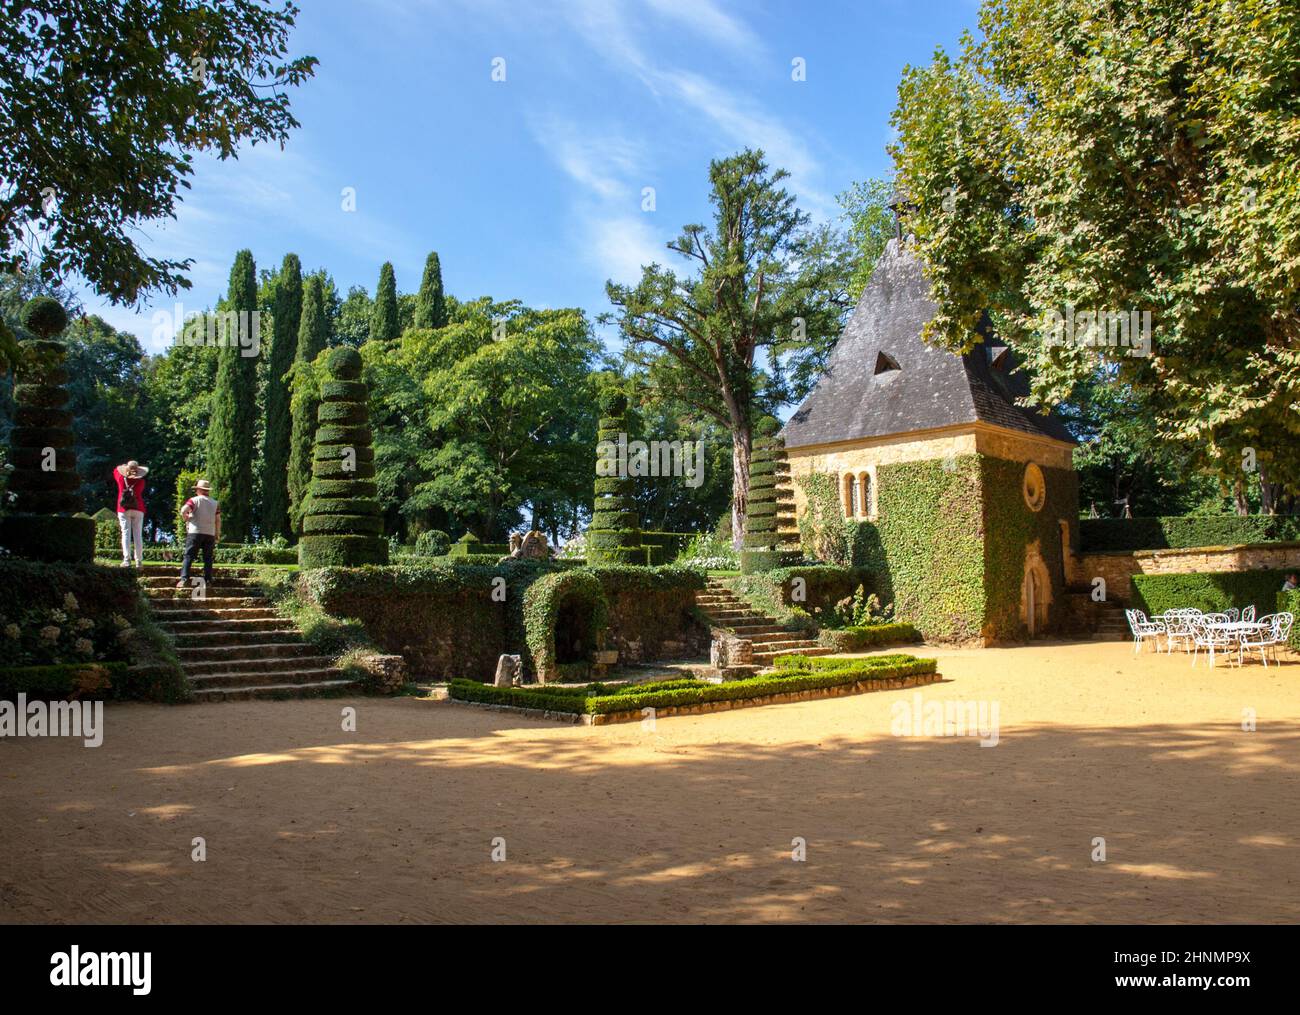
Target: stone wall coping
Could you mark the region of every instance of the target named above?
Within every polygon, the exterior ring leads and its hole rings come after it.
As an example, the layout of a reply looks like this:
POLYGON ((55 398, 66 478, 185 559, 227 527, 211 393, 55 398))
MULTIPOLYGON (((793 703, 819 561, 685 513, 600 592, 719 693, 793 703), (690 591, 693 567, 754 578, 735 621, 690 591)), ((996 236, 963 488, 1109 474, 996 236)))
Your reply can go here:
POLYGON ((1131 550, 1084 550, 1077 555, 1084 558, 1097 557, 1129 558, 1146 557, 1168 557, 1189 556, 1248 551, 1288 550, 1300 548, 1300 541, 1277 541, 1273 542, 1178 548, 1167 548, 1131 550))

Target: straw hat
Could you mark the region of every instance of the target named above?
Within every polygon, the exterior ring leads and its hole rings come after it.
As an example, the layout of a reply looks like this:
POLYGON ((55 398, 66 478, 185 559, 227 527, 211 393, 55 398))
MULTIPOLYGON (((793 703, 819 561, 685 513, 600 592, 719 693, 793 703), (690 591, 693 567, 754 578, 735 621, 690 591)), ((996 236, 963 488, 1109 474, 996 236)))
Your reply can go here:
POLYGON ((205 480, 198 480, 195 485, 194 489, 200 493, 207 494, 211 492, 211 485, 209 481, 205 480))
POLYGON ((148 467, 143 466, 135 460, 131 460, 124 464, 117 467, 118 471, 129 478, 141 478, 146 477, 149 471, 148 467))

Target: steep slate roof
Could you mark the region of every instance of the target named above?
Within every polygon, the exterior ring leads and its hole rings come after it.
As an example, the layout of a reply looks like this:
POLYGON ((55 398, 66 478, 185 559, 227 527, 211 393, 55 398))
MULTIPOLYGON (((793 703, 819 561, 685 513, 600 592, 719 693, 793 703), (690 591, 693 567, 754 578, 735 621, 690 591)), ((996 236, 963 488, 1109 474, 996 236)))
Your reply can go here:
POLYGON ((828 361, 825 373, 783 430, 788 448, 898 434, 950 425, 982 422, 1016 431, 1075 443, 1059 419, 1016 406, 1013 400, 1029 392, 1027 379, 1016 367, 1011 351, 985 342, 962 357, 922 342, 922 328, 936 311, 919 261, 898 239, 891 239, 828 361))

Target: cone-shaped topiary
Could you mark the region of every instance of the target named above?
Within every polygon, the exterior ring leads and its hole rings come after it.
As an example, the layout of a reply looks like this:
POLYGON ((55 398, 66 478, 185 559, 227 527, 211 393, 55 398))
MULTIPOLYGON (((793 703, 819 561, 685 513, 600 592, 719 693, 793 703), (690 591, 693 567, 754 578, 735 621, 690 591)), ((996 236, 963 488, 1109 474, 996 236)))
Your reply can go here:
POLYGON ((313 461, 313 478, 308 490, 299 545, 299 561, 301 567, 350 566, 388 563, 388 544, 383 535, 383 520, 376 496, 374 452, 367 408, 367 385, 361 380, 362 360, 356 349, 341 347, 332 350, 325 361, 329 379, 322 384, 313 461))
POLYGON ((55 338, 67 325, 67 314, 57 301, 48 297, 35 297, 24 306, 21 317, 24 329, 36 337, 21 343, 23 365, 14 392, 16 407, 11 437, 13 470, 9 479, 12 513, 0 520, 0 544, 16 555, 46 561, 87 562, 94 560, 96 522, 83 513, 84 504, 79 492, 82 480, 76 470, 72 413, 63 408, 70 397, 64 388, 70 374, 64 366, 66 347, 55 338))
POLYGON ((793 495, 788 458, 777 420, 770 416, 762 418, 755 427, 747 498, 746 529, 741 556, 741 572, 747 574, 764 572, 796 562, 801 556, 795 524, 793 495))
POLYGON ((617 456, 606 453, 616 448, 621 435, 626 432, 627 398, 622 392, 610 389, 600 395, 600 410, 593 519, 586 535, 586 559, 592 563, 645 564, 647 557, 642 544, 638 518, 633 499, 633 481, 625 475, 620 477, 617 456))

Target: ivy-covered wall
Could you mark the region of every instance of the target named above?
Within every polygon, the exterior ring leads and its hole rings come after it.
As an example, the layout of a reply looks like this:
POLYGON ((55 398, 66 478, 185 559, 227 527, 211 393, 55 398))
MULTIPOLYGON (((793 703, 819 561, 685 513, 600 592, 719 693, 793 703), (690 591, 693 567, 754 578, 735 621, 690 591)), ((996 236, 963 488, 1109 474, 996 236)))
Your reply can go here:
POLYGON ((985 621, 986 635, 992 638, 1013 638, 1024 634, 1021 605, 1027 547, 1037 541, 1039 552, 1050 578, 1052 593, 1048 611, 1048 630, 1060 630, 1066 618, 1066 564, 1060 522, 1075 524, 1078 512, 1077 474, 1070 470, 1042 467, 1046 495, 1042 510, 1035 512, 1027 506, 1023 493, 1024 463, 980 456, 984 493, 985 571, 986 605, 985 621))
POLYGON ((330 615, 360 620, 371 640, 385 652, 402 655, 416 680, 439 680, 457 677, 491 681, 500 654, 523 654, 527 673, 535 676, 538 665, 549 666, 543 624, 552 620, 568 592, 588 594, 593 581, 599 584, 602 600, 597 609, 606 648, 620 651, 620 661, 652 661, 676 653, 683 646, 696 656, 708 651, 708 634, 693 614, 694 592, 705 585, 703 575, 686 569, 621 566, 583 567, 513 560, 499 565, 428 563, 382 567, 326 568, 303 573, 303 592, 330 615))
POLYGON ((974 453, 936 460, 881 465, 877 472, 877 521, 858 523, 854 539, 853 562, 872 570, 881 601, 894 601, 896 618, 915 625, 926 637, 953 640, 1019 638, 1026 633, 1020 610, 1027 547, 1036 540, 1053 589, 1048 622, 1049 630, 1064 620, 1065 563, 1059 521, 1077 519, 1077 477, 1071 470, 1043 467, 1047 496, 1041 511, 1030 511, 1022 493, 1025 464, 974 453))
POLYGON ((877 521, 858 524, 853 560, 876 573, 876 589, 883 602, 893 601, 897 619, 911 623, 928 637, 963 640, 980 637, 986 611, 983 502, 981 491, 980 455, 966 455, 947 459, 882 465, 877 470, 877 521))

